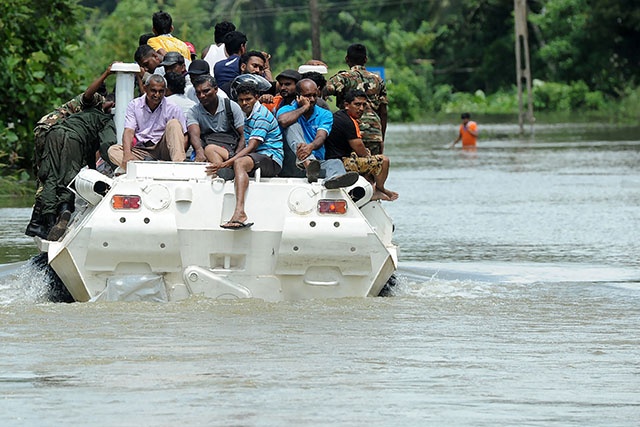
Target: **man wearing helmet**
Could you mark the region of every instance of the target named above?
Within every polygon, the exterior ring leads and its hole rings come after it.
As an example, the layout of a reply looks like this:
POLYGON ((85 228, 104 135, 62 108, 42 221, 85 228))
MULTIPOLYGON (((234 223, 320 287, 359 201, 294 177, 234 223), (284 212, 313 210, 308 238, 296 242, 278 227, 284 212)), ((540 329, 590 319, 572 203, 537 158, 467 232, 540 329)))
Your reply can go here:
MULTIPOLYGON (((249 74, 261 76, 271 82, 272 78, 268 63, 267 55, 265 53, 257 51, 249 51, 240 56, 240 75, 249 74)), ((235 97, 232 94, 231 85, 232 81, 230 81, 220 86, 220 88, 235 101, 235 97)), ((259 91, 264 92, 272 89, 271 85, 269 88, 265 89, 258 88, 259 91)))
MULTIPOLYGON (((235 175, 234 186, 236 197, 236 204, 233 215, 226 223, 220 226, 225 229, 238 230, 250 227, 253 223, 246 222, 248 218, 244 208, 245 204, 245 198, 249 183, 249 176, 259 169, 262 177, 274 177, 280 172, 283 160, 283 141, 279 125, 273 114, 258 102, 259 94, 258 88, 254 82, 249 81, 239 84, 235 89, 239 105, 246 116, 244 123, 244 140, 247 141, 246 146, 238 146, 237 152, 224 163, 232 165, 235 175)), ((218 171, 216 165, 211 165, 206 168, 208 175, 215 175, 218 171)))

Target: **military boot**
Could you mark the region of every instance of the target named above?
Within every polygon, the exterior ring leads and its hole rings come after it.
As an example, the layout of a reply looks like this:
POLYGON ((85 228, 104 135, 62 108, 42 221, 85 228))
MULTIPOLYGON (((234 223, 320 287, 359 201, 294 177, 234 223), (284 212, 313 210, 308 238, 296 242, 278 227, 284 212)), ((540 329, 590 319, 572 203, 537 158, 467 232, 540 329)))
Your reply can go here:
POLYGON ((33 207, 31 219, 29 223, 26 228, 25 233, 28 236, 32 237, 37 236, 45 239, 48 233, 48 229, 45 216, 42 215, 42 206, 37 200, 33 207))
POLYGON ((59 210, 60 214, 59 214, 57 222, 53 226, 49 232, 46 239, 50 241, 57 241, 63 236, 67 229, 68 224, 71 218, 72 211, 69 205, 65 203, 60 205, 59 210))

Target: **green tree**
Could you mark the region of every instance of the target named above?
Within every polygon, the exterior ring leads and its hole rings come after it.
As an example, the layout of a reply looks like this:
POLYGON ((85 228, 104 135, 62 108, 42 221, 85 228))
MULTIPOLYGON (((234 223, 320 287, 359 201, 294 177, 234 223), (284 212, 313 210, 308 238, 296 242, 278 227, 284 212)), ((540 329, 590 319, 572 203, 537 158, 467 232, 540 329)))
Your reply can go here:
POLYGON ((639 83, 640 53, 638 46, 640 42, 640 10, 637 6, 637 2, 632 0, 545 0, 544 6, 538 14, 531 14, 530 19, 538 28, 539 49, 535 51, 545 68, 537 71, 543 74, 544 79, 568 83, 576 81, 584 81, 592 88, 612 94, 620 94, 625 87, 635 86, 639 83))
POLYGON ((515 57, 513 52, 514 40, 513 2, 501 0, 457 0, 444 3, 438 14, 437 25, 447 28, 440 33, 433 50, 436 84, 450 84, 454 90, 469 92, 473 92, 479 89, 489 93, 504 87, 513 85, 515 81, 515 57))
POLYGON ((33 151, 32 128, 39 118, 54 107, 68 100, 78 90, 72 59, 77 50, 76 43, 80 35, 79 25, 82 9, 72 0, 0 0, 1 7, 0 22, 0 67, 3 71, 0 75, 0 87, 6 88, 0 100, 0 153, 7 158, 5 167, 12 170, 30 167, 33 151))

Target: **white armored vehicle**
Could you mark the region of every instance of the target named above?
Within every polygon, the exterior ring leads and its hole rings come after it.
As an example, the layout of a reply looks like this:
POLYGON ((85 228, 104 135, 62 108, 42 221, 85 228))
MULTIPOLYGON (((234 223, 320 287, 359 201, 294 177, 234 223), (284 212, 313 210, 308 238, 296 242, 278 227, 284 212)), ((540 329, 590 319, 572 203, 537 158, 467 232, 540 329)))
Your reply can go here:
POLYGON ((77 207, 65 235, 57 243, 36 239, 41 250, 48 253, 48 262, 75 301, 104 300, 136 300, 173 301, 200 295, 213 298, 259 298, 270 301, 323 298, 378 296, 395 271, 397 266, 397 248, 392 241, 393 224, 379 201, 371 201, 372 187, 363 177, 349 188, 326 189, 321 182, 311 183, 299 178, 252 178, 247 193, 245 208, 253 227, 241 230, 229 230, 219 227, 231 217, 235 204, 233 182, 207 176, 204 163, 151 162, 130 162, 124 174, 110 178, 94 170, 85 169, 79 173, 70 186, 77 194, 77 207))

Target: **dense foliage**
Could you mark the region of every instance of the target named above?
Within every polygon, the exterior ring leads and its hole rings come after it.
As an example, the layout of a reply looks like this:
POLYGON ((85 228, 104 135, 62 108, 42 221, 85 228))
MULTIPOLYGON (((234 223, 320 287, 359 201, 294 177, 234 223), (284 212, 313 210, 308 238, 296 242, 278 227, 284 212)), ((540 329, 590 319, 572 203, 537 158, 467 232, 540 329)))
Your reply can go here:
POLYGON ((64 102, 68 96, 76 90, 78 77, 71 61, 80 33, 78 9, 73 2, 66 0, 31 1, 19 0, 0 0, 1 7, 0 20, 0 67, 3 71, 0 75, 0 86, 5 90, 0 100, 0 167, 23 165, 30 164, 32 151, 31 130, 44 111, 54 105, 64 102))
MULTIPOLYGON (((5 90, 0 111, 0 165, 4 173, 29 168, 32 150, 31 129, 39 117, 82 90, 114 60, 132 62, 139 35, 151 31, 151 14, 162 8, 173 15, 176 37, 190 41, 201 51, 213 41, 213 27, 217 21, 230 20, 248 35, 250 49, 264 50, 272 54, 272 67, 277 71, 298 65, 311 58, 309 3, 296 0, 84 0, 0 0, 1 64, 5 72, 0 75, 0 81, 5 90)), ((516 113, 513 0, 370 0, 366 2, 351 0, 317 0, 322 22, 321 36, 322 58, 333 72, 345 68, 344 57, 347 45, 362 41, 369 49, 369 65, 385 67, 390 100, 389 114, 392 121, 420 120, 433 113, 466 110, 485 113, 516 113)), ((638 70, 640 66, 640 11, 633 0, 529 0, 529 37, 534 84, 534 101, 536 110, 572 111, 609 108, 613 100, 638 100, 638 70)))

